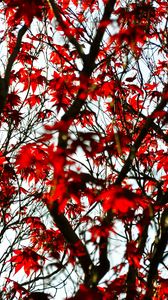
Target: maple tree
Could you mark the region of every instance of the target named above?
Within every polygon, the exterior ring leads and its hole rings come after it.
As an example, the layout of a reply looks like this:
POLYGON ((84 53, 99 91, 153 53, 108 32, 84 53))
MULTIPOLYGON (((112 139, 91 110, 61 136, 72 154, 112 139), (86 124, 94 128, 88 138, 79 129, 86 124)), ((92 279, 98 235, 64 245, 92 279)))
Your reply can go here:
POLYGON ((0 125, 1 134, 0 167, 1 172, 0 179, 1 252, 0 257, 1 281, 1 299, 8 299, 57 299, 61 299, 60 293, 67 299, 141 299, 168 299, 168 269, 166 265, 168 233, 168 177, 167 136, 168 62, 168 37, 167 33, 168 13, 167 2, 162 0, 151 1, 107 0, 80 1, 74 0, 5 0, 0 2, 1 30, 0 125))

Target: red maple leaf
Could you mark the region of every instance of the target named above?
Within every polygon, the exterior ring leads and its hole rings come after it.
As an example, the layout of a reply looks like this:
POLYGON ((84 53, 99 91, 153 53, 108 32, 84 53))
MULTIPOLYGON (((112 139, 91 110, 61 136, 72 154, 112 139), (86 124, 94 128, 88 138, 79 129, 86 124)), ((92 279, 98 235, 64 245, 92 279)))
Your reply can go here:
POLYGON ((41 269, 42 265, 40 264, 45 261, 45 258, 42 256, 33 251, 31 248, 27 247, 23 248, 25 249, 18 249, 13 251, 15 255, 9 260, 10 262, 14 263, 15 274, 22 268, 24 268, 24 272, 25 272, 27 276, 29 276, 31 271, 37 272, 37 271, 41 269))
POLYGON ((103 200, 103 207, 105 211, 112 209, 114 212, 124 214, 131 210, 131 209, 135 209, 136 205, 135 198, 136 200, 136 195, 133 194, 133 193, 126 189, 118 186, 111 186, 106 190, 102 191, 98 198, 99 200, 103 200))

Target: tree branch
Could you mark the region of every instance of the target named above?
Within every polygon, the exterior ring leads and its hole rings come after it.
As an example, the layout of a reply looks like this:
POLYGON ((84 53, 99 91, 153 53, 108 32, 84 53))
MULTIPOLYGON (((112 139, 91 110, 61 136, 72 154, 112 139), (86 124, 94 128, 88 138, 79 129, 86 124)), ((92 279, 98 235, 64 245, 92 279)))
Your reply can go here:
POLYGON ((48 208, 54 221, 59 229, 63 235, 68 244, 69 244, 74 251, 76 256, 78 259, 85 274, 85 277, 89 275, 94 266, 91 259, 86 247, 85 246, 77 235, 68 221, 64 214, 58 212, 58 203, 55 201, 51 209, 48 205, 48 208))
MULTIPOLYGON (((161 100, 151 115, 146 121, 133 146, 131 149, 130 153, 123 167, 120 172, 118 177, 115 182, 115 185, 120 185, 126 176, 130 169, 132 163, 135 157, 135 155, 144 139, 149 131, 150 128, 153 124, 153 116, 156 112, 160 111, 166 106, 167 102, 165 96, 168 90, 168 85, 165 85, 165 87, 163 91, 163 95, 161 100)), ((162 256, 166 246, 168 237, 167 238, 168 232, 168 228, 167 231, 163 233, 163 238, 162 236, 159 243, 157 249, 161 249, 157 251, 156 250, 157 255, 154 255, 154 257, 151 263, 149 274, 148 283, 148 285, 151 285, 151 279, 150 274, 152 276, 157 273, 157 269, 160 259, 162 256), (157 252, 160 252, 161 256, 157 254, 160 254, 157 252), (153 269, 154 267, 154 271, 153 273, 153 269)), ((136 280, 136 270, 134 266, 130 266, 128 273, 127 280, 128 285, 127 290, 127 298, 125 299, 130 299, 130 296, 136 293, 136 288, 135 284, 136 280)), ((145 244, 147 238, 148 224, 144 229, 144 239, 143 237, 139 246, 139 254, 142 254, 145 244)), ((106 217, 104 218, 107 219, 112 220, 112 212, 113 211, 109 210, 106 217)))
MULTIPOLYGON (((72 119, 76 118, 83 106, 87 97, 87 92, 88 82, 91 75, 94 69, 95 65, 95 61, 97 57, 98 53, 100 49, 100 44, 101 42, 106 29, 105 25, 104 27, 99 26, 96 34, 90 49, 89 53, 86 57, 84 61, 84 64, 82 72, 81 70, 80 81, 81 83, 85 82, 85 87, 80 87, 80 88, 77 94, 76 98, 65 114, 63 116, 61 120, 62 121, 66 122, 72 119)), ((116 0, 109 0, 106 5, 102 19, 99 23, 109 20, 114 8, 116 0)), ((59 141, 58 146, 63 146, 65 150, 67 143, 63 137, 64 134, 60 134, 59 137, 59 141)), ((54 8, 56 4, 55 4, 54 0, 48 0, 51 2, 49 3, 54 3, 53 6, 54 8)), ((56 17, 58 17, 57 15, 56 13, 56 17)))
POLYGON ((78 53, 81 59, 82 58, 83 60, 84 56, 84 53, 83 55, 82 49, 80 45, 74 36, 72 36, 69 32, 69 28, 63 20, 61 15, 60 10, 58 6, 54 0, 48 0, 48 1, 50 4, 54 13, 55 17, 59 24, 62 28, 65 34, 68 38, 70 43, 73 44, 78 53))
MULTIPOLYGON (((151 127, 167 144, 168 142, 168 136, 165 134, 164 133, 159 125, 157 124, 153 121, 152 120, 151 127)), ((138 112, 129 104, 125 102, 124 105, 125 108, 129 110, 128 111, 131 111, 131 113, 137 116, 137 112, 139 116, 141 117, 146 121, 148 117, 143 114, 140 112, 138 112)), ((125 112, 127 113, 127 111, 125 112)))
MULTIPOLYGON (((75 247, 76 244, 78 244, 82 247, 84 254, 83 256, 78 256, 78 258, 85 274, 85 277, 87 277, 87 282, 92 281, 93 276, 97 269, 98 275, 97 280, 100 280, 106 273, 109 269, 109 262, 107 256, 107 245, 106 240, 101 240, 100 251, 100 264, 98 268, 94 266, 86 249, 79 238, 77 236, 66 218, 63 214, 58 214, 57 203, 55 202, 53 206, 50 210, 50 212, 56 224, 60 230, 63 234, 68 243, 73 245, 75 247), (92 275, 88 277, 88 271, 92 275)), ((88 55, 84 60, 84 66, 81 72, 80 77, 80 83, 86 82, 84 87, 80 87, 75 100, 60 120, 65 123, 76 118, 85 103, 87 96, 88 91, 89 79, 94 69, 97 56, 100 49, 100 45, 106 28, 104 25, 103 27, 99 26, 88 55)), ((110 0, 106 4, 103 16, 101 22, 109 20, 114 7, 116 1, 110 0)), ((54 0, 49 0, 49 1, 54 12, 56 18, 65 32, 67 28, 63 21, 59 11, 59 9, 54 0)), ((68 125, 66 131, 59 133, 58 142, 58 147, 65 150, 67 147, 67 139, 64 138, 67 134, 69 126, 68 125)), ((69 40, 76 48, 80 56, 78 42, 68 35, 69 40)))
POLYGON ((13 51, 10 56, 8 62, 5 73, 5 80, 8 86, 9 83, 10 75, 10 74, 15 60, 19 52, 21 45, 23 36, 26 32, 28 28, 26 25, 23 25, 20 29, 18 33, 16 44, 13 50, 13 51))
POLYGON ((168 208, 166 208, 163 212, 161 218, 161 236, 159 242, 155 244, 152 257, 150 263, 147 282, 148 289, 145 300, 151 299, 153 295, 153 290, 154 282, 157 276, 159 263, 161 263, 163 258, 164 252, 166 248, 168 241, 168 208))
POLYGON ((84 74, 88 75, 90 76, 95 67, 95 61, 100 50, 100 45, 104 35, 106 28, 106 26, 102 26, 101 28, 101 23, 106 22, 104 21, 109 21, 112 13, 113 12, 116 1, 117 0, 109 0, 106 5, 105 8, 104 13, 99 25, 98 29, 91 46, 89 53, 86 57, 85 60, 85 64, 83 70, 84 74))
MULTIPOLYGON (((127 291, 126 300, 133 298, 133 299, 137 297, 136 282, 137 273, 137 269, 136 266, 130 264, 127 277, 127 291)), ((144 209, 144 215, 142 221, 141 219, 141 223, 143 226, 143 231, 140 238, 139 245, 137 251, 137 255, 143 256, 144 250, 148 236, 148 231, 150 222, 150 218, 149 213, 147 208, 145 211, 144 209)))
POLYGON ((9 86, 10 74, 15 60, 18 54, 20 49, 23 36, 27 30, 28 29, 26 25, 23 25, 19 31, 18 34, 16 44, 9 58, 6 69, 4 78, 0 78, 0 114, 1 114, 6 103, 6 99, 8 94, 9 86))
MULTIPOLYGON (((153 117, 156 112, 160 111, 166 106, 167 102, 164 96, 163 96, 160 102, 152 113, 147 119, 136 140, 130 151, 129 155, 125 163, 120 172, 118 177, 115 182, 115 185, 120 185, 128 173, 132 163, 135 157, 135 155, 139 148, 142 142, 148 133, 151 126, 152 126, 153 122, 153 117)), ((166 91, 163 92, 166 93, 168 89, 168 87, 166 84, 166 91)))

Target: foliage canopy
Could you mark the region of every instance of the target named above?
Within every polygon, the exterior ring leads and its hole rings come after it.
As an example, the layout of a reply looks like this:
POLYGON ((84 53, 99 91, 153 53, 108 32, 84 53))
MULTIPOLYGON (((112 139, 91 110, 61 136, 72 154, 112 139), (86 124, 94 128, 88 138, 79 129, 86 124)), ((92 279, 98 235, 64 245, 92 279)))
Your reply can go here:
POLYGON ((142 299, 168 299, 168 269, 166 265, 168 233, 168 177, 167 136, 168 62, 168 37, 167 33, 168 13, 167 1, 159 0, 154 1, 108 0, 79 1, 75 0, 5 0, 0 3, 1 28, 0 125, 1 142, 0 147, 0 201, 1 253, 0 257, 1 281, 1 298, 6 300, 19 299, 48 299, 48 294, 59 300, 62 294, 65 299, 142 299))

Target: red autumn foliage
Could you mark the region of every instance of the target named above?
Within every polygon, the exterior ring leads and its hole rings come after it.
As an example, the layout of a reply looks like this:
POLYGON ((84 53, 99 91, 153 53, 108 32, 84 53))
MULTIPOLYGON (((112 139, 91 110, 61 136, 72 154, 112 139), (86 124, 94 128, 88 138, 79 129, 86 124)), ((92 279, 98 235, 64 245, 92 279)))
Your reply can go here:
POLYGON ((168 65, 167 2, 162 0, 119 1, 115 0, 92 1, 60 0, 2 0, 0 4, 0 42, 1 46, 0 103, 0 219, 1 238, 0 267, 1 272, 0 295, 1 300, 34 299, 84 299, 91 300, 95 298, 104 300, 117 299, 164 300, 168 299, 167 276, 168 206, 167 143, 168 65))
POLYGON ((26 248, 22 250, 16 249, 18 250, 13 250, 14 255, 15 254, 9 261, 14 263, 15 273, 16 274, 23 266, 25 272, 27 276, 29 276, 31 271, 35 271, 35 272, 41 268, 41 266, 38 261, 41 260, 45 261, 44 260, 44 257, 41 256, 32 250, 28 248, 26 248))

